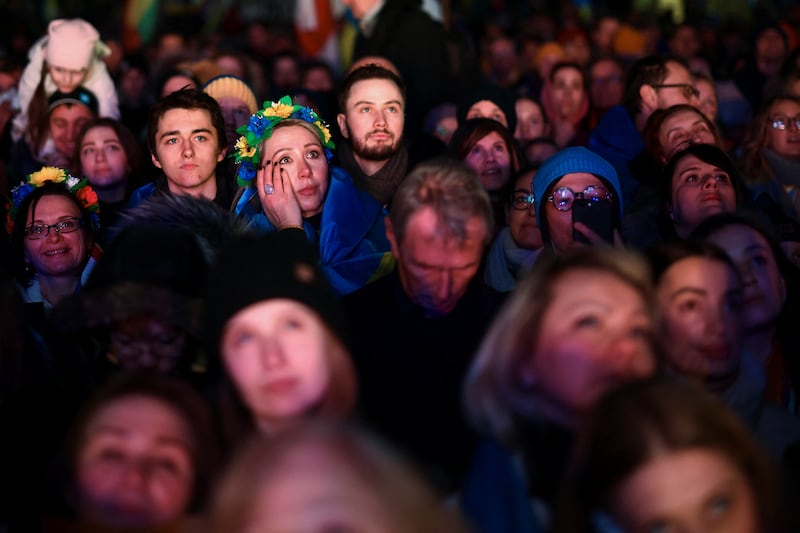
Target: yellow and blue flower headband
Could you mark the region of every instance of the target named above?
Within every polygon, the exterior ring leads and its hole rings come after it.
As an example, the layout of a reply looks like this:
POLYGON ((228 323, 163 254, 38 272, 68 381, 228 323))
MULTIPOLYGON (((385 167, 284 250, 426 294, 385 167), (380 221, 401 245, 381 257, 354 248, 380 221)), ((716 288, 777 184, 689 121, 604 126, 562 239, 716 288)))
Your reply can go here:
POLYGON ((316 129, 324 149, 327 160, 331 160, 335 146, 331 139, 329 128, 313 109, 293 103, 289 96, 285 96, 276 101, 264 101, 264 108, 251 115, 248 124, 241 126, 235 130, 242 135, 236 143, 234 155, 235 162, 238 167, 237 176, 237 185, 244 187, 251 187, 256 173, 256 167, 261 164, 261 155, 258 146, 265 140, 271 137, 274 127, 283 120, 290 119, 296 119, 304 121, 312 125, 316 129))
POLYGON ((48 182, 64 183, 70 193, 74 195, 80 204, 89 212, 91 225, 94 230, 99 229, 99 199, 96 193, 89 184, 87 178, 80 179, 72 176, 64 169, 44 166, 39 170, 28 175, 25 181, 11 189, 11 198, 7 205, 7 214, 6 227, 9 235, 12 233, 18 210, 23 201, 36 189, 48 182))

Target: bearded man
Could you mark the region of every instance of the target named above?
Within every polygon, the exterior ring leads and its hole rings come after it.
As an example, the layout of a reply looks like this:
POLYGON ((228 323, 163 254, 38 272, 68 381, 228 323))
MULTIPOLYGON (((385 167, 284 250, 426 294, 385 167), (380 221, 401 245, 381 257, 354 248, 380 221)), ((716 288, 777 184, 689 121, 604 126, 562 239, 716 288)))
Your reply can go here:
POLYGON ((337 121, 343 137, 347 142, 340 144, 338 151, 341 166, 352 175, 355 184, 368 192, 385 206, 389 205, 397 188, 408 172, 408 152, 403 142, 406 97, 404 83, 398 75, 390 70, 376 64, 367 64, 352 71, 345 77, 339 96, 339 109, 343 111, 337 115, 337 121))

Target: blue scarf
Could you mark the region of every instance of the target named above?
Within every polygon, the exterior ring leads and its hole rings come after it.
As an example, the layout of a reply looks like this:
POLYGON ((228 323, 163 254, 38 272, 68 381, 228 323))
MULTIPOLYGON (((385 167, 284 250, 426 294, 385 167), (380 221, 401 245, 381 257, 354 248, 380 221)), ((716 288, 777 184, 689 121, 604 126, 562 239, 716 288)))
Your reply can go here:
MULTIPOLYGON (((343 296, 390 272, 395 264, 385 232, 384 217, 388 214, 380 203, 365 192, 355 187, 350 176, 340 167, 332 167, 329 188, 323 204, 319 235, 307 219, 302 222, 307 239, 318 246, 321 268, 338 296, 343 296)), ((272 232, 277 230, 269 221, 263 211, 255 189, 251 187, 243 192, 234 209, 234 214, 247 220, 251 228, 264 232, 272 232)))
POLYGON ((514 289, 519 279, 532 268, 539 251, 521 248, 514 242, 509 227, 504 227, 495 237, 487 257, 484 279, 489 286, 501 292, 509 292, 514 289))

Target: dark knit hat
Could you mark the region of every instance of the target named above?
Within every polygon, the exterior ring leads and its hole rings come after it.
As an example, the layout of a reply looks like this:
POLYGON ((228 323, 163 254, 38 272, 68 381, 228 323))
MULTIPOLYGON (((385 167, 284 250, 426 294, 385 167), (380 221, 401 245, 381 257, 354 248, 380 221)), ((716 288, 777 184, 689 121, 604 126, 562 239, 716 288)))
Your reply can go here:
POLYGON ((517 120, 515 108, 515 97, 513 92, 509 90, 487 81, 482 81, 471 88, 460 100, 457 107, 457 118, 459 125, 465 123, 469 109, 476 103, 480 101, 487 100, 496 104, 503 112, 508 123, 508 129, 513 132, 515 129, 517 120))
POLYGON ((209 346, 213 351, 217 351, 225 324, 234 314, 250 305, 270 299, 287 298, 304 304, 314 310, 333 332, 344 340, 345 332, 341 310, 337 299, 318 265, 318 258, 314 249, 300 232, 291 230, 259 235, 246 235, 234 238, 221 251, 211 269, 206 297, 206 329, 209 346))
POLYGON ((51 312, 58 327, 64 331, 108 326, 135 317, 150 316, 181 328, 195 337, 199 335, 202 316, 202 300, 208 265, 202 250, 193 233, 189 230, 146 224, 124 229, 111 241, 90 276, 82 291, 65 299, 51 312))
POLYGON ((48 112, 52 111, 56 107, 63 104, 81 104, 89 108, 95 115, 98 114, 99 106, 97 98, 93 92, 81 86, 68 93, 63 93, 59 91, 55 91, 48 99, 48 112))

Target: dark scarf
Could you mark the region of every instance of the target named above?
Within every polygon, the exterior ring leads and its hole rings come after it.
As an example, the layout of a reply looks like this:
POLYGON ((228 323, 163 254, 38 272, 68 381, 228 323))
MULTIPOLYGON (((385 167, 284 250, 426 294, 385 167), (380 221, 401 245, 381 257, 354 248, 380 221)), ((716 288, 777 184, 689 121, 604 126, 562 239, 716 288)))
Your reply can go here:
POLYGON ((777 154, 769 148, 764 148, 762 151, 764 157, 777 181, 785 187, 800 187, 800 161, 785 158, 777 154))
POLYGON ((341 167, 345 169, 351 176, 355 185, 361 189, 366 191, 385 206, 389 204, 399 185, 407 175, 408 165, 408 152, 405 146, 401 146, 397 153, 390 157, 379 171, 372 175, 366 175, 362 170, 354 158, 351 145, 343 141, 337 148, 337 153, 341 167))

